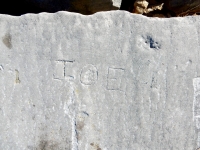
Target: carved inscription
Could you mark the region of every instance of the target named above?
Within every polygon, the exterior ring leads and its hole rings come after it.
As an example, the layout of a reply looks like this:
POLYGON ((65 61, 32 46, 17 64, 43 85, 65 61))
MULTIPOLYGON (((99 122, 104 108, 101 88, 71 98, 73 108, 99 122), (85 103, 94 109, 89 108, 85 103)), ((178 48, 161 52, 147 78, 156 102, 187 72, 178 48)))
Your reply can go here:
MULTIPOLYGON (((108 68, 107 81, 106 89, 109 90, 114 90, 125 91, 125 80, 124 76, 125 70, 122 68, 110 68, 112 67, 108 68)), ((66 79, 73 80, 75 77, 76 72, 74 72, 74 65, 73 67, 74 61, 61 60, 57 60, 56 62, 55 60, 55 67, 53 77, 54 75, 54 79, 58 79, 61 80, 66 79)), ((80 76, 80 80, 81 84, 86 85, 92 85, 96 83, 98 79, 98 72, 97 67, 91 64, 88 64, 81 69, 80 76)))
MULTIPOLYGON (((56 60, 54 66, 55 66, 54 73, 53 75, 54 79, 62 80, 66 79, 70 81, 75 79, 75 75, 76 73, 74 69, 74 61, 62 60, 56 60)), ((96 67, 90 64, 89 64, 85 66, 84 66, 81 71, 80 76, 80 82, 85 85, 91 85, 95 83, 97 81, 98 77, 98 72, 96 67)))
POLYGON ((108 69, 107 82, 107 90, 118 90, 123 91, 124 87, 124 82, 123 84, 124 80, 124 74, 125 70, 121 68, 110 68, 108 69))
POLYGON ((54 76, 53 74, 55 80, 56 79, 60 79, 58 80, 69 79, 74 79, 74 76, 72 75, 73 71, 73 66, 72 66, 74 62, 75 61, 63 60, 59 60, 55 61, 55 63, 54 76))
POLYGON ((74 80, 75 76, 73 66, 74 68, 74 61, 65 61, 65 67, 64 65, 65 69, 64 67, 64 73, 65 79, 72 80, 74 80))
POLYGON ((98 72, 96 67, 90 64, 85 66, 84 66, 82 70, 81 69, 80 79, 81 83, 85 85, 91 85, 95 83, 97 81, 98 77, 98 72))

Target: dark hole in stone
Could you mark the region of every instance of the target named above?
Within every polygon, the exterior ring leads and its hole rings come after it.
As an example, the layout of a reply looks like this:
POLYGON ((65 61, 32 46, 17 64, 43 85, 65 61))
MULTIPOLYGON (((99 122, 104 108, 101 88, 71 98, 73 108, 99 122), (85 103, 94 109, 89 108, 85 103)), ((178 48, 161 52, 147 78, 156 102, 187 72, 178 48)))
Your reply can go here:
POLYGON ((149 44, 150 48, 156 49, 160 49, 160 44, 159 43, 154 41, 154 40, 151 36, 147 36, 147 38, 145 42, 147 44, 149 44))
POLYGON ((154 41, 150 36, 147 37, 147 41, 144 42, 148 44, 149 42, 150 48, 154 48, 153 43, 154 45, 154 41))

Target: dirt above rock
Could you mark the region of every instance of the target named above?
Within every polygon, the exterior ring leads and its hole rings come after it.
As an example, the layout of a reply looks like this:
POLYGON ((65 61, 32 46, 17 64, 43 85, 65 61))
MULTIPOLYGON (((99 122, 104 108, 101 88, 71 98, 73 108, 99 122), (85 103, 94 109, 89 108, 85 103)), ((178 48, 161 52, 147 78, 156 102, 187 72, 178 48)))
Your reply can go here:
POLYGON ((198 0, 156 0, 134 0, 130 1, 126 0, 123 0, 122 3, 120 10, 126 10, 130 12, 135 13, 142 14, 151 17, 175 17, 182 16, 195 15, 199 15, 200 13, 200 1, 198 0))

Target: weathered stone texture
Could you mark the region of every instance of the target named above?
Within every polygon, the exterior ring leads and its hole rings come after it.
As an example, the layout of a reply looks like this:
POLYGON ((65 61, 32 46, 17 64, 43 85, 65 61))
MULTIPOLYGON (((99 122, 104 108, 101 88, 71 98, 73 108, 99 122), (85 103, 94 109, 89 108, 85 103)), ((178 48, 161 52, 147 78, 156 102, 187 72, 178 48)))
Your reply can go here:
POLYGON ((153 150, 167 150, 171 149, 190 150, 198 148, 200 139, 200 103, 199 99, 200 89, 200 73, 199 34, 200 30, 199 17, 177 18, 167 19, 149 18, 139 15, 134 15, 126 12, 116 11, 117 12, 98 13, 91 16, 86 16, 64 12, 53 14, 26 15, 19 17, 0 15, 0 35, 1 39, 0 48, 0 136, 0 149, 7 150, 39 150, 43 149, 48 150, 85 150, 95 149, 100 150, 142 150, 146 149, 153 150))

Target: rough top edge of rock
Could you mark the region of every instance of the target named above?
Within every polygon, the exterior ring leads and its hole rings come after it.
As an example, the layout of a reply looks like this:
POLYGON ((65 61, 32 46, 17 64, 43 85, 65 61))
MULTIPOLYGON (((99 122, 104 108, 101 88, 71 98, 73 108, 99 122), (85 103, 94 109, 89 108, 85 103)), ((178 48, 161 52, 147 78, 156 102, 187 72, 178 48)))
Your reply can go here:
POLYGON ((0 19, 6 18, 4 19, 16 19, 20 18, 35 17, 42 17, 47 16, 49 17, 62 16, 64 15, 69 16, 67 15, 74 16, 86 18, 94 17, 99 16, 103 16, 120 15, 125 15, 129 17, 139 18, 143 18, 149 20, 180 20, 180 21, 182 20, 195 18, 196 19, 200 18, 200 16, 194 16, 176 17, 166 18, 152 17, 148 17, 140 14, 136 14, 121 10, 114 10, 110 11, 104 11, 95 13, 90 15, 86 15, 78 13, 65 11, 59 11, 55 13, 52 13, 44 12, 36 14, 32 13, 25 14, 20 16, 14 16, 6 14, 0 14, 0 19))

